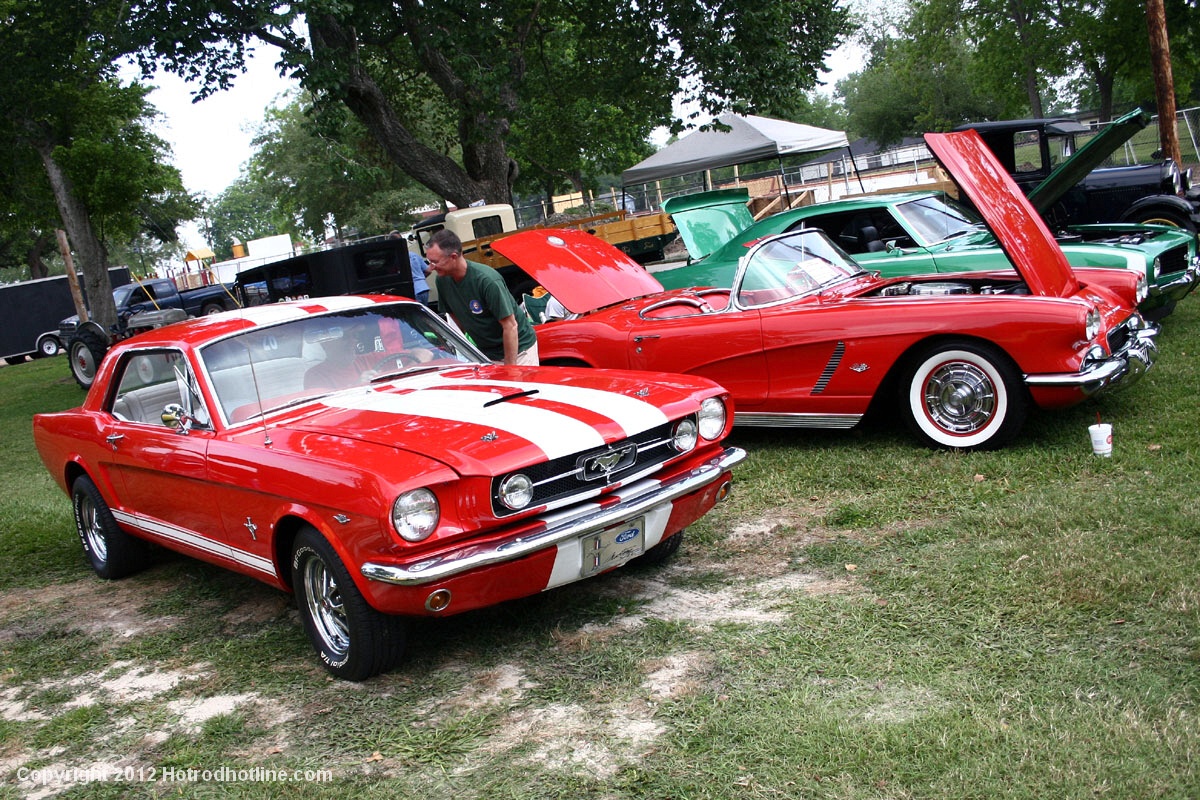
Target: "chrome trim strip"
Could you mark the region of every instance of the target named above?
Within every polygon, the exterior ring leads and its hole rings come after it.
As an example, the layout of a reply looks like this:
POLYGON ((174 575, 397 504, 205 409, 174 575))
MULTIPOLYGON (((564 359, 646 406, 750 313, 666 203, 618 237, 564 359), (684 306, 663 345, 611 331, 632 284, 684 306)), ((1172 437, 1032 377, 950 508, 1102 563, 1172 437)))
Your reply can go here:
POLYGON ((113 518, 120 523, 135 528, 153 536, 195 548, 216 556, 222 557, 268 575, 274 578, 278 576, 274 563, 268 559, 238 548, 214 540, 196 532, 140 515, 112 509, 113 518))
POLYGON ((831 429, 843 430, 852 428, 861 421, 863 414, 769 413, 735 412, 734 419, 735 426, 742 426, 831 429))
POLYGON ((719 455, 664 484, 648 481, 629 488, 641 491, 612 505, 602 506, 588 503, 585 510, 546 519, 547 527, 534 533, 479 548, 467 542, 462 549, 421 561, 408 566, 367 562, 362 565, 360 574, 369 579, 402 586, 415 586, 431 583, 486 566, 514 560, 565 541, 604 529, 647 512, 654 507, 674 500, 716 481, 724 472, 743 461, 747 454, 742 448, 728 447, 719 455))

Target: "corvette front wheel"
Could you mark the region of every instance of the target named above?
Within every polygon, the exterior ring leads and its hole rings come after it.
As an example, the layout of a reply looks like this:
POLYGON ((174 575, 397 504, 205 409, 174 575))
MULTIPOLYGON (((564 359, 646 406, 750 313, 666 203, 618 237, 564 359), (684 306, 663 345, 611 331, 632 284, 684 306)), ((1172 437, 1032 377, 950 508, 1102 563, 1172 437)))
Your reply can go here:
POLYGON ((353 681, 361 681, 392 668, 403 654, 405 643, 403 619, 378 612, 365 601, 333 547, 315 529, 307 528, 298 535, 294 548, 291 567, 294 593, 306 633, 326 668, 336 677, 353 681))
POLYGON ((969 449, 997 449, 1011 440, 1023 425, 1028 403, 1018 370, 1002 352, 987 344, 962 341, 935 346, 918 355, 907 375, 901 399, 911 430, 928 444, 938 447, 969 449))

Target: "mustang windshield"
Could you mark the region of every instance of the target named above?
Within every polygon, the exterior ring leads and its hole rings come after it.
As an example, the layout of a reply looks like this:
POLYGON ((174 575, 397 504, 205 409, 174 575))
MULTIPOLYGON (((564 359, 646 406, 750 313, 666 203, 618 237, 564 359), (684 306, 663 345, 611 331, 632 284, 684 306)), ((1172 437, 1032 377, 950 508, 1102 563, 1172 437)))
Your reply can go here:
POLYGON ((766 239, 757 245, 742 259, 741 278, 737 296, 740 305, 747 307, 777 302, 808 293, 861 272, 861 267, 830 242, 822 232, 811 228, 766 239))
POLYGON ((336 391, 366 386, 387 376, 398 377, 406 372, 488 362, 433 314, 413 303, 397 303, 344 310, 290 320, 276 325, 257 327, 206 346, 200 353, 226 421, 238 422, 268 411, 305 402, 336 391))
POLYGON ((914 232, 919 243, 926 246, 979 229, 982 223, 978 216, 964 206, 948 199, 937 197, 927 197, 898 205, 896 209, 910 230, 914 232))

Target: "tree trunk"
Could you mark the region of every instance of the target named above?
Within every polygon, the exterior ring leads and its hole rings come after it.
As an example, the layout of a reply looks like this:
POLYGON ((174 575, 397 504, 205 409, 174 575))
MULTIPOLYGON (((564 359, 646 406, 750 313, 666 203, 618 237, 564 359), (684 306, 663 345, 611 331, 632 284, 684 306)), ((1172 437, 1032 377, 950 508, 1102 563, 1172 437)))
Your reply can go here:
POLYGON ((43 254, 50 248, 50 237, 43 233, 39 233, 31 247, 27 250, 25 260, 30 270, 31 279, 40 279, 48 276, 48 269, 43 260, 43 254))
POLYGON ((54 159, 52 146, 46 142, 39 142, 35 146, 43 162, 63 223, 80 262, 84 278, 84 287, 89 303, 91 318, 107 330, 117 324, 117 314, 109 278, 106 248, 95 234, 86 209, 74 192, 73 184, 54 159))
POLYGON ((1146 15, 1155 85, 1161 148, 1164 154, 1178 164, 1180 163, 1180 150, 1176 126, 1176 107, 1164 5, 1163 0, 1146 0, 1146 15))
POLYGON ((348 64, 346 76, 335 90, 336 96, 363 124, 399 168, 438 195, 462 208, 480 200, 490 203, 509 203, 511 199, 512 166, 501 137, 494 135, 495 129, 507 134, 508 121, 460 114, 460 138, 463 144, 463 165, 421 143, 402 123, 399 116, 371 76, 360 63, 354 33, 331 16, 309 16, 309 30, 315 60, 321 61, 323 52, 334 60, 348 64))

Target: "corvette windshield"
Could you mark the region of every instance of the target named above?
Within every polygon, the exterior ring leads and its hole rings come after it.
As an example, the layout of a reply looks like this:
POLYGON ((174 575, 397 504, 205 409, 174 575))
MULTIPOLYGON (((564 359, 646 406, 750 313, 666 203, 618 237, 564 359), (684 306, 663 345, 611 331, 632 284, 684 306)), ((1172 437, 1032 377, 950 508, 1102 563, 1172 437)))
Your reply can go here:
POLYGON ((212 344, 202 349, 201 356, 226 421, 234 423, 281 408, 306 402, 333 392, 359 387, 412 372, 488 362, 432 313, 413 303, 397 303, 312 315, 274 325, 256 327, 212 344))
POLYGON ((807 294, 861 272, 862 268, 828 240, 820 231, 809 229, 768 239, 758 245, 743 259, 741 280, 738 290, 738 303, 744 307, 763 305, 807 294))
POLYGON ((982 226, 982 221, 975 213, 957 202, 939 197, 927 197, 897 205, 897 211, 920 244, 931 245, 975 230, 982 226))

